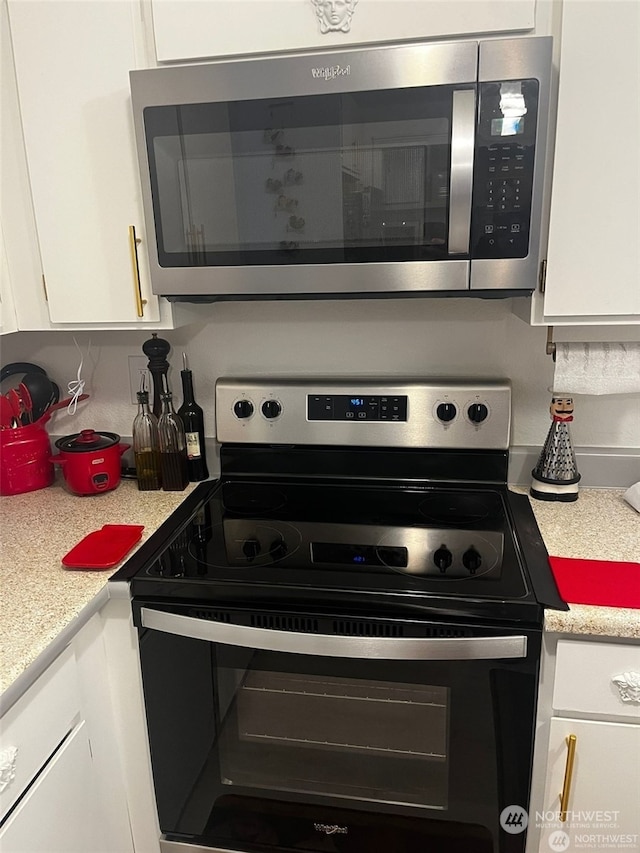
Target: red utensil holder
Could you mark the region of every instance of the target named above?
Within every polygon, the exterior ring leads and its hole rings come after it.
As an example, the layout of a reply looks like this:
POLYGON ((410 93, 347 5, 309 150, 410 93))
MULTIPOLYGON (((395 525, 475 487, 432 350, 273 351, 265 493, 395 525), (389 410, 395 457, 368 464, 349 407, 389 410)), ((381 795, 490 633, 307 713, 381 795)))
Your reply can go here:
POLYGON ((0 430, 0 495, 13 495, 41 489, 50 486, 53 482, 55 469, 50 460, 51 447, 48 434, 41 424, 31 424, 20 428, 0 430))

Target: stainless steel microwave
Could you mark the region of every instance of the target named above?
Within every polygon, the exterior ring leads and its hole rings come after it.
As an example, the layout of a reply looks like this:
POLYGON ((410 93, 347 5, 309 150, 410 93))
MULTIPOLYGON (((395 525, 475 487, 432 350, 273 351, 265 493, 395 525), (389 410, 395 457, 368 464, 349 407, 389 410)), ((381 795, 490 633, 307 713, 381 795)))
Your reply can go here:
POLYGON ((551 97, 551 37, 520 38, 402 45, 240 59, 131 71, 131 90, 143 193, 153 291, 170 299, 281 298, 446 294, 503 296, 529 292, 536 287, 540 259, 545 161, 551 97))

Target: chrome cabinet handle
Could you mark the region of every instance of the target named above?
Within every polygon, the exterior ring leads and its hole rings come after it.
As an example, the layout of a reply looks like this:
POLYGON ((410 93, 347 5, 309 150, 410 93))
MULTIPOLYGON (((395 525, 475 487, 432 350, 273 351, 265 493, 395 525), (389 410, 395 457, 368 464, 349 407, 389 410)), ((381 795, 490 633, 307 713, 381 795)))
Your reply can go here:
POLYGON ((235 646, 271 651, 320 656, 397 660, 485 660, 526 657, 527 640, 525 636, 474 638, 386 638, 339 636, 282 631, 218 623, 142 607, 141 620, 144 627, 175 635, 235 646))
POLYGON ((136 236, 135 225, 129 225, 129 236, 134 286, 134 294, 136 302, 136 312, 138 317, 141 318, 144 316, 144 307, 147 303, 147 300, 143 299, 142 295, 137 247, 141 243, 141 239, 136 236))
POLYGON ((570 734, 566 739, 567 749, 567 754, 564 778, 562 791, 560 795, 560 821, 566 822, 567 818, 568 804, 570 795, 577 739, 574 734, 570 734))
POLYGON ((464 254, 469 252, 472 196, 473 163, 475 139, 475 91, 470 89, 453 91, 453 100, 451 138, 450 196, 450 210, 448 244, 449 254, 464 254))

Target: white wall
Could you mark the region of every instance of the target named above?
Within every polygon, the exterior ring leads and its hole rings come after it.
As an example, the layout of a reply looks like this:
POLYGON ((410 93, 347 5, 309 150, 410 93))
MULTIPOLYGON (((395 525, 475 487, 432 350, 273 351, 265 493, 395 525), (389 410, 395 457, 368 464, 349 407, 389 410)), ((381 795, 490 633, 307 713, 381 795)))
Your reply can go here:
MULTIPOLYGON (((207 436, 214 436, 214 382, 219 375, 353 375, 389 377, 481 377, 510 379, 513 389, 513 446, 541 447, 549 426, 549 390, 553 377, 553 360, 545 353, 546 329, 527 326, 511 312, 511 300, 421 298, 417 299, 321 301, 229 302, 188 308, 195 321, 174 331, 159 334, 172 344, 170 381, 179 404, 181 400, 180 378, 181 352, 186 351, 194 376, 197 398, 205 412, 207 436)), ((91 397, 73 417, 57 412, 48 431, 60 436, 88 427, 129 435, 136 408, 130 401, 128 355, 143 355, 141 347, 150 334, 142 332, 54 332, 22 332, 2 338, 2 364, 24 359, 39 363, 62 388, 76 376, 80 354, 74 343, 74 335, 85 357, 83 373, 91 397)), ((575 447, 637 448, 640 469, 640 399, 636 396, 577 397, 572 434, 575 447)))

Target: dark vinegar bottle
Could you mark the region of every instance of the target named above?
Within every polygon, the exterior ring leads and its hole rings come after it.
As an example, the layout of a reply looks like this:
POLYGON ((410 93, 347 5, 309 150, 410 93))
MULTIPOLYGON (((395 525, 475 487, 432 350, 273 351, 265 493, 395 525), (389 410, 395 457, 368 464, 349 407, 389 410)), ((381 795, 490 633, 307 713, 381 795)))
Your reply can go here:
POLYGON ((190 482, 197 482, 207 479, 209 475, 206 460, 206 455, 204 429, 204 417, 202 408, 195 401, 193 386, 192 371, 188 369, 186 356, 183 352, 183 360, 184 368, 181 372, 183 395, 183 402, 177 413, 183 422, 185 433, 187 456, 187 467, 190 482))

